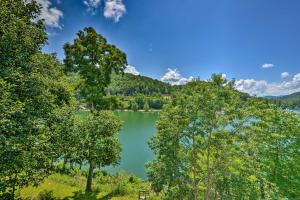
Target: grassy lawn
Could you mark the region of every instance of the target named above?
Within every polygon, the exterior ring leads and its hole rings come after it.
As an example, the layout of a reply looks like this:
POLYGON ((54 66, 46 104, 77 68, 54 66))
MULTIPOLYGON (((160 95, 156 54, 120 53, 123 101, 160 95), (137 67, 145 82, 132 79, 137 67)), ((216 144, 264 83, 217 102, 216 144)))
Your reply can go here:
MULTIPOLYGON (((115 175, 97 176, 93 181, 93 192, 87 194, 85 191, 86 178, 81 175, 72 175, 53 174, 46 179, 37 187, 30 186, 22 189, 18 191, 19 195, 22 199, 34 199, 38 200, 40 199, 49 200, 53 199, 68 200, 97 200, 105 200, 109 199, 116 200, 138 200, 138 192, 141 190, 150 190, 150 184, 138 178, 125 175, 121 174, 115 175)), ((149 198, 149 200, 160 199, 160 198, 151 193, 149 198)))

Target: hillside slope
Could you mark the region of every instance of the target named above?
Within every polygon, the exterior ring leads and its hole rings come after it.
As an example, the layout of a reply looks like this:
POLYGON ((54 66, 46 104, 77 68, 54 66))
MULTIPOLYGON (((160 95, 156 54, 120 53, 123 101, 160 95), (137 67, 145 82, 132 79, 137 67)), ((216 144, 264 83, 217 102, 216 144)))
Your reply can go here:
POLYGON ((114 74, 112 77, 111 83, 108 88, 107 90, 111 95, 122 94, 120 95, 130 96, 138 94, 142 94, 147 96, 158 95, 166 95, 171 93, 173 87, 169 84, 163 82, 149 77, 138 75, 128 74, 126 73, 122 75, 118 75, 114 74))
POLYGON ((273 97, 266 97, 270 103, 276 104, 277 105, 283 108, 298 109, 300 108, 300 92, 298 92, 288 95, 277 97, 271 96, 273 97))

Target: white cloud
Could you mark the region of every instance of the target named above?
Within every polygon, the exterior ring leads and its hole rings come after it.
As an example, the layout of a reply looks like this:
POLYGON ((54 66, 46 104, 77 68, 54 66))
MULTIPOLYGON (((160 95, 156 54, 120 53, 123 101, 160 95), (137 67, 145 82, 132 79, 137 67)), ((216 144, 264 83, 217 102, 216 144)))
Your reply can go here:
POLYGON ((194 79, 191 75, 189 78, 182 77, 180 73, 175 69, 168 68, 168 72, 161 78, 161 81, 169 83, 172 85, 182 85, 187 83, 188 82, 192 81, 194 79))
POLYGON ((285 72, 281 73, 281 75, 282 78, 286 78, 290 75, 289 74, 288 72, 285 72))
POLYGON ((126 8, 122 1, 123 0, 106 0, 105 3, 104 12, 104 16, 107 18, 113 19, 116 22, 118 22, 121 17, 125 14, 126 10, 126 8))
POLYGON ((129 73, 135 75, 140 75, 140 71, 139 73, 136 68, 134 66, 128 65, 127 66, 124 71, 125 73, 129 73))
POLYGON ((278 83, 268 83, 267 81, 263 80, 245 79, 237 80, 236 83, 236 88, 237 90, 249 93, 250 95, 265 96, 276 96, 285 95, 293 93, 298 92, 300 91, 300 73, 297 73, 299 74, 294 75, 293 79, 289 81, 285 81, 278 83))
POLYGON ((274 66, 274 64, 270 64, 266 63, 267 64, 264 64, 260 67, 265 68, 273 68, 274 66))
POLYGON ((51 27, 57 28, 61 28, 60 20, 63 16, 63 12, 55 7, 51 7, 52 3, 51 4, 50 0, 36 0, 36 2, 42 6, 40 17, 40 19, 44 19, 45 21, 45 25, 51 27))
POLYGON ((100 6, 101 2, 101 0, 84 0, 83 2, 87 7, 87 11, 93 15, 94 15, 98 12, 97 11, 96 9, 100 6))
POLYGON ((222 79, 226 79, 227 77, 228 76, 224 73, 221 74, 222 79))

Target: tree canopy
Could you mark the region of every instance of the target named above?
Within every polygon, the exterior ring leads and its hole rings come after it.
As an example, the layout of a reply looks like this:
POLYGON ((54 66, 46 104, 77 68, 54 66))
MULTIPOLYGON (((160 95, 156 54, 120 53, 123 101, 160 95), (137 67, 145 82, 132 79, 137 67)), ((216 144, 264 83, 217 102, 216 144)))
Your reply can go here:
POLYGON ((51 127, 54 125, 52 119, 56 116, 56 111, 65 106, 72 106, 74 100, 73 89, 70 85, 62 70, 63 68, 61 64, 54 55, 48 55, 41 53, 41 47, 46 43, 47 39, 44 29, 43 21, 37 19, 40 12, 40 7, 35 1, 29 2, 25 2, 22 0, 4 0, 0 2, 0 38, 1 36, 0 45, 0 108, 1 112, 0 127, 0 135, 1 139, 0 148, 0 194, 1 198, 13 199, 16 188, 31 184, 35 184, 47 176, 52 167, 53 160, 57 158, 58 154, 53 151, 51 140, 51 127))
POLYGON ((118 73, 122 73, 125 68, 127 64, 126 58, 126 54, 121 51, 114 45, 108 44, 106 39, 101 35, 96 32, 92 27, 88 27, 83 30, 78 32, 77 37, 74 41, 73 44, 67 43, 64 46, 65 54, 66 56, 64 60, 65 66, 65 70, 78 73, 82 79, 82 83, 80 86, 80 93, 85 100, 88 104, 90 108, 94 106, 94 109, 103 109, 103 102, 105 94, 105 89, 109 84, 111 80, 111 76, 112 72, 118 73))
POLYGON ((298 195, 295 188, 299 187, 299 174, 285 170, 288 165, 293 168, 292 171, 298 171, 299 154, 295 153, 299 150, 299 116, 291 112, 287 112, 271 106, 259 98, 246 97, 233 88, 233 83, 225 80, 220 76, 215 75, 210 82, 196 81, 190 83, 179 93, 172 94, 172 100, 165 107, 161 113, 157 125, 157 133, 150 142, 150 146, 156 155, 156 159, 148 164, 148 174, 155 190, 164 192, 164 199, 257 199, 292 198, 298 195))

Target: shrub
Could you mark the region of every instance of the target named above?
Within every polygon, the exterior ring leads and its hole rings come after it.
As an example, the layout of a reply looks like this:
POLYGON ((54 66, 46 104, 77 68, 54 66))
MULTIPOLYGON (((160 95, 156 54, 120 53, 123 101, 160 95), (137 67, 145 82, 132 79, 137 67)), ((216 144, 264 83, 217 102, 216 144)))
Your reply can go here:
POLYGON ((45 190, 41 192, 40 192, 38 196, 38 199, 41 200, 56 200, 56 199, 53 194, 53 191, 49 191, 45 190))

